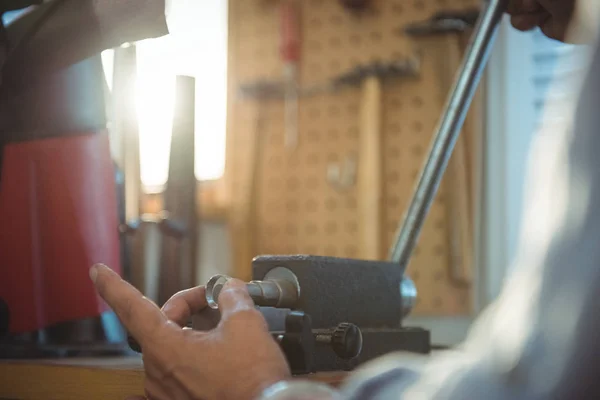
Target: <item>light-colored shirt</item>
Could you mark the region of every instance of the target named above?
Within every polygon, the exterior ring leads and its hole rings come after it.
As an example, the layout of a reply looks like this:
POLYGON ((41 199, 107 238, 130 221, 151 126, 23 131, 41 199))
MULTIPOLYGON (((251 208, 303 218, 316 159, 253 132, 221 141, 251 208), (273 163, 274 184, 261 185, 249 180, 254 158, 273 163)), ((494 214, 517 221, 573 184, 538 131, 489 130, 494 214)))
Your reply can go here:
MULTIPOLYGON (((347 382, 343 391, 344 399, 386 400, 399 399, 600 399, 600 339, 600 143, 600 45, 589 45, 590 62, 587 74, 582 79, 578 96, 550 106, 545 112, 571 113, 566 124, 542 126, 532 149, 522 232, 517 260, 499 298, 478 320, 465 343, 454 351, 430 359, 408 354, 390 355, 374 362, 355 373, 347 382)), ((597 27, 600 13, 600 1, 582 2, 585 13, 579 15, 589 27, 597 27)))

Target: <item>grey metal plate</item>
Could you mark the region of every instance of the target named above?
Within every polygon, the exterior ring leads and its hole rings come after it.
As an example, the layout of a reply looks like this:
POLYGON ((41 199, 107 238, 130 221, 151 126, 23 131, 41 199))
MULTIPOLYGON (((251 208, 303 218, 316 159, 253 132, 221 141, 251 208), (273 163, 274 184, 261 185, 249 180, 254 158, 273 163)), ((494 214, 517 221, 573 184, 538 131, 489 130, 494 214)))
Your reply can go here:
POLYGON ((303 311, 311 316, 314 329, 331 328, 342 322, 352 322, 360 327, 379 328, 392 328, 400 326, 402 313, 400 288, 401 270, 394 263, 301 255, 299 256, 263 256, 253 259, 253 279, 260 280, 273 268, 284 267, 290 269, 298 278, 301 288, 300 298, 297 309, 303 311))

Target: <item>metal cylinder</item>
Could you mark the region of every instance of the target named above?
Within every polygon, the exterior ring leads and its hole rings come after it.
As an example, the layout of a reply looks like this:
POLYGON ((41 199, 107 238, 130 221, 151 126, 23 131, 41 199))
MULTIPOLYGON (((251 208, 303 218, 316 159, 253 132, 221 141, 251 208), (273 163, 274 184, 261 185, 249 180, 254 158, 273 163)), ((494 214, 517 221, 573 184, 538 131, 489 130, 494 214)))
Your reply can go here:
POLYGON ((326 333, 324 334, 315 334, 315 341, 320 344, 324 344, 328 345, 332 343, 332 334, 330 333, 326 333))
POLYGON ((502 15, 506 8, 508 0, 491 0, 482 14, 475 28, 474 34, 458 77, 446 105, 443 117, 439 123, 430 153, 423 170, 412 200, 391 252, 390 257, 393 262, 398 263, 403 273, 406 269, 422 228, 425 219, 433 201, 450 158, 472 100, 488 59, 502 15))
MULTIPOLYGON (((262 281, 252 281, 246 284, 249 295, 257 306, 265 307, 288 308, 294 308, 300 296, 300 287, 296 276, 289 270, 285 268, 279 267, 270 271, 262 281)), ((231 278, 224 275, 216 275, 209 280, 206 286, 206 299, 209 306, 214 309, 218 309, 218 298, 220 293, 224 286, 231 278)))
POLYGON ((247 284, 247 288, 250 295, 256 305, 265 307, 288 308, 293 308, 298 300, 298 291, 294 283, 284 280, 266 280, 264 281, 252 281, 247 284))

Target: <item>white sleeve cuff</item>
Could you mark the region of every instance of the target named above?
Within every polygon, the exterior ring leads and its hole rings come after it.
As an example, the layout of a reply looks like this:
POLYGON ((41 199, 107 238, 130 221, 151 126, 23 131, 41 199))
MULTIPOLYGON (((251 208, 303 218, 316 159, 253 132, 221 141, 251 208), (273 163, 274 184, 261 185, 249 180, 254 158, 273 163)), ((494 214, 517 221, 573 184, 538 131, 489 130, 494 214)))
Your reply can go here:
POLYGON ((275 384, 266 389, 256 400, 342 400, 341 394, 328 385, 309 381, 282 381, 275 384))

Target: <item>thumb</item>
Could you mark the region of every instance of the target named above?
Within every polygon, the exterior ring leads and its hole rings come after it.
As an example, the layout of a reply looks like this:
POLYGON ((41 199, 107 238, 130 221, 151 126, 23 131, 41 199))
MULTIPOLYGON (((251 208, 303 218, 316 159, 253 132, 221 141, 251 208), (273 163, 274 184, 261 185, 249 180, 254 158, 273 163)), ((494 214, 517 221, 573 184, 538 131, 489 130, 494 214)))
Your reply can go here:
POLYGON ((238 332, 241 330, 248 333, 257 330, 264 331, 268 331, 268 325, 261 312, 257 310, 255 305, 247 290, 245 282, 233 279, 226 283, 220 293, 218 299, 221 316, 220 328, 230 332, 238 332))
POLYGON ((255 308, 255 305, 247 290, 245 282, 235 279, 230 279, 223 287, 218 296, 219 309, 223 318, 231 314, 241 311, 255 308))

